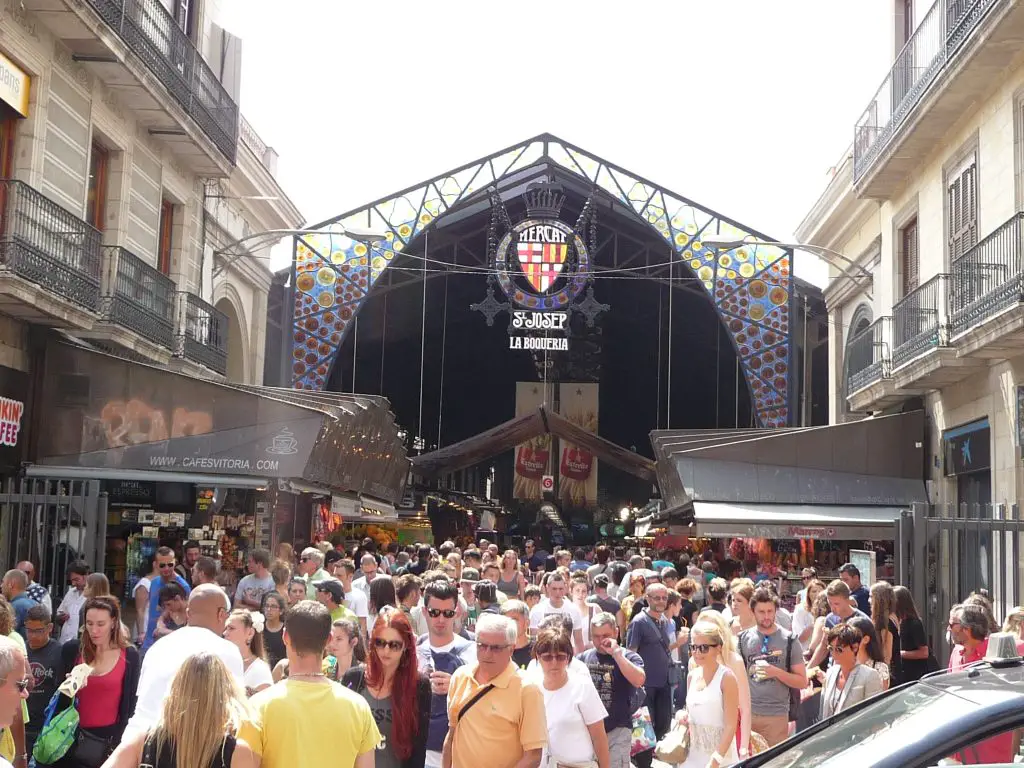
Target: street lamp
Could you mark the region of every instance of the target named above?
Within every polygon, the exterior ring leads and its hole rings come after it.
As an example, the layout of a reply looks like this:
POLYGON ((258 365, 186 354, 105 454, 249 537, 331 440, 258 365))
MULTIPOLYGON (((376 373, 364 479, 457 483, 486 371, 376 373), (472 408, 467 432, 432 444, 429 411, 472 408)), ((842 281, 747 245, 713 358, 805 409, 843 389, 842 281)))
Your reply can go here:
POLYGON ((860 286, 856 278, 865 278, 869 286, 873 280, 873 274, 864 267, 838 251, 821 246, 810 244, 789 243, 765 240, 752 237, 740 237, 725 235, 710 235, 702 237, 703 244, 722 250, 730 250, 738 247, 764 245, 807 251, 815 254, 822 258, 826 263, 840 271, 843 276, 851 278, 857 286, 864 287, 867 298, 871 299, 870 291, 864 286, 860 286), (857 275, 851 274, 851 270, 857 275))
POLYGON ((238 239, 215 251, 214 255, 228 255, 212 270, 215 277, 244 255, 245 250, 232 254, 228 252, 253 240, 267 240, 256 247, 270 244, 288 236, 315 235, 335 235, 342 236, 371 245, 381 242, 386 240, 386 233, 376 230, 359 227, 341 227, 339 232, 338 225, 333 229, 328 230, 320 229, 273 229, 250 234, 238 239))

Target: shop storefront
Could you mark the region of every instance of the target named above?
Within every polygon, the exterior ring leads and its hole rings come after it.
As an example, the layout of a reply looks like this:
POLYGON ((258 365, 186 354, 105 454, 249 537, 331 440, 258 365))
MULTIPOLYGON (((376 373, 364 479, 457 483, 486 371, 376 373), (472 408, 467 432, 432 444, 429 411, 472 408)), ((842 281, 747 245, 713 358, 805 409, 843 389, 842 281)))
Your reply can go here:
POLYGON ((813 566, 822 580, 837 578, 839 566, 851 561, 861 566, 863 580, 895 578, 899 520, 910 504, 926 501, 921 453, 923 442, 923 415, 918 412, 828 427, 783 430, 655 432, 652 437, 658 462, 659 485, 666 502, 666 510, 643 520, 644 528, 698 553, 710 552, 716 559, 729 558, 741 563, 756 560, 760 571, 780 579, 784 598, 800 589, 800 570, 813 566))
POLYGON ((284 541, 299 547, 326 538, 332 524, 331 492, 359 495, 372 493, 385 499, 399 499, 409 466, 392 416, 379 399, 323 394, 305 400, 291 391, 215 384, 128 361, 69 343, 53 342, 48 349, 41 405, 52 427, 39 435, 37 461, 26 471, 33 476, 83 477, 100 480, 107 495, 106 569, 116 594, 128 595, 146 558, 160 545, 179 549, 185 540, 197 540, 203 552, 218 559, 227 578, 243 576, 248 552, 255 548, 272 549, 284 541))
POLYGON ((31 86, 30 76, 0 50, 0 179, 11 178, 13 169, 15 136, 20 120, 28 117, 31 86))

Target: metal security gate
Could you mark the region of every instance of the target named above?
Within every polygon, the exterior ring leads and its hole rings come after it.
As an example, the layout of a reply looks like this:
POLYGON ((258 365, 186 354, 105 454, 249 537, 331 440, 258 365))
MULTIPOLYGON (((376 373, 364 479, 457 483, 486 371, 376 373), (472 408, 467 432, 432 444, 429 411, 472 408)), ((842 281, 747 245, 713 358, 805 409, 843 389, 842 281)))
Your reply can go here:
POLYGON ((50 590, 55 606, 67 588, 67 567, 72 562, 83 559, 93 570, 102 571, 104 567, 107 509, 107 496, 100 491, 100 480, 92 480, 39 477, 6 478, 0 493, 0 565, 5 571, 15 567, 19 561, 29 560, 36 566, 36 581, 50 590))
POLYGON ((951 649, 946 635, 950 608, 975 592, 984 591, 992 601, 996 620, 1001 622, 1009 611, 1021 604, 1024 564, 1020 561, 1024 548, 1024 523, 1017 505, 985 504, 938 505, 916 504, 898 522, 898 581, 911 590, 929 638, 929 646, 943 665, 951 649))

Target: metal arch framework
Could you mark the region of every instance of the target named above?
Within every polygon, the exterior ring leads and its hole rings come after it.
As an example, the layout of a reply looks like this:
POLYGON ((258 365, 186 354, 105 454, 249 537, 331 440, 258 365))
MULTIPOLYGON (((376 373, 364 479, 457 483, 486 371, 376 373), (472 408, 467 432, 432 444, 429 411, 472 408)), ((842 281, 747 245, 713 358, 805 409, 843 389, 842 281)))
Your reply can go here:
POLYGON ((291 356, 292 386, 298 389, 321 390, 351 322, 388 267, 408 249, 413 240, 451 219, 467 217, 489 209, 485 190, 500 185, 516 191, 546 167, 600 191, 614 209, 644 224, 666 243, 671 265, 681 264, 703 289, 729 332, 742 365, 760 427, 780 427, 791 423, 793 408, 793 254, 789 248, 758 244, 721 249, 703 245, 703 234, 774 240, 549 134, 543 134, 311 227, 320 233, 294 236, 292 265, 293 309, 291 356), (374 247, 344 236, 345 225, 387 232, 387 240, 374 247))

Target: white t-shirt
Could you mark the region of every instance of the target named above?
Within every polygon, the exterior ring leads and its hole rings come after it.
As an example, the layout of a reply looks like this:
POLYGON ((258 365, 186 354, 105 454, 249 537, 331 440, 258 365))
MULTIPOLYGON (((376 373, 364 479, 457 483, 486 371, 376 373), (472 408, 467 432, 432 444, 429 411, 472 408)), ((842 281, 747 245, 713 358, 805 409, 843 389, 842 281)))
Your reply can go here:
POLYGON ((355 614, 357 618, 368 619, 368 599, 367 594, 360 589, 353 588, 346 591, 344 602, 345 606, 355 614))
POLYGON ((263 659, 256 658, 244 672, 244 683, 246 688, 254 691, 262 685, 273 685, 273 680, 272 673, 268 664, 263 659))
POLYGON ((187 659, 202 651, 211 652, 220 658, 240 684, 246 685, 241 654, 237 646, 210 630, 186 626, 157 640, 145 654, 141 668, 136 709, 125 730, 126 738, 148 730, 159 718, 164 700, 169 691, 172 680, 187 659))
POLYGON ((68 616, 61 629, 59 640, 62 644, 72 640, 78 640, 78 635, 81 609, 85 601, 84 595, 79 589, 71 587, 65 595, 57 610, 58 614, 63 613, 68 616))
MULTIPOLYGON (((144 609, 137 618, 137 623, 140 630, 140 637, 145 637, 148 624, 149 613, 148 608, 148 597, 147 599, 147 609, 144 609)), ((132 599, 134 600, 137 592, 140 588, 144 588, 149 596, 151 582, 148 576, 139 579, 132 592, 132 599)))
MULTIPOLYGON (((363 575, 353 581, 352 584, 353 588, 360 590, 368 597, 369 595, 369 588, 370 582, 366 579, 365 575, 363 575)), ((391 577, 378 571, 373 580, 374 581, 381 579, 390 579, 391 577)))
MULTIPOLYGON (((568 671, 570 677, 578 677, 582 680, 590 681, 592 687, 593 681, 591 676, 589 667, 577 657, 573 657, 569 662, 568 671)), ((524 671, 524 675, 535 682, 539 685, 543 685, 543 671, 536 659, 532 659, 529 663, 524 671)))
POLYGON ((569 674, 567 683, 554 692, 545 689, 542 682, 539 686, 544 698, 547 727, 550 739, 541 761, 541 765, 548 765, 549 755, 558 763, 581 764, 596 760, 593 743, 587 726, 603 721, 608 714, 588 673, 588 680, 584 681, 577 675, 569 674))
MULTIPOLYGON (((792 631, 799 641, 800 635, 809 627, 813 626, 814 622, 814 617, 802 604, 798 604, 794 611, 792 619, 792 631)), ((801 643, 802 648, 806 651, 806 643, 801 643)))
POLYGON ((571 618, 574 631, 583 629, 583 618, 578 608, 567 599, 563 599, 561 607, 554 607, 548 598, 543 598, 530 612, 530 625, 531 629, 539 628, 547 616, 558 614, 563 614, 571 618))

